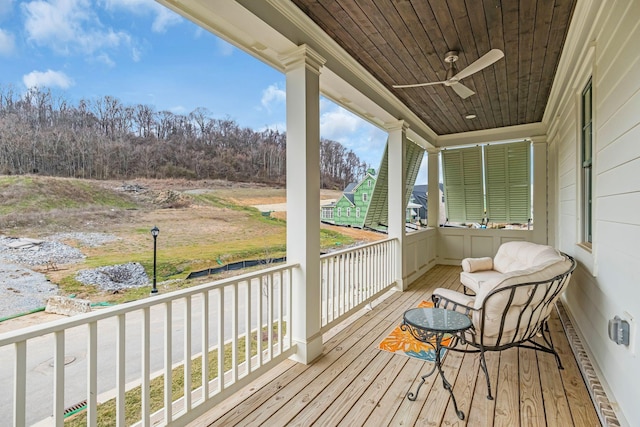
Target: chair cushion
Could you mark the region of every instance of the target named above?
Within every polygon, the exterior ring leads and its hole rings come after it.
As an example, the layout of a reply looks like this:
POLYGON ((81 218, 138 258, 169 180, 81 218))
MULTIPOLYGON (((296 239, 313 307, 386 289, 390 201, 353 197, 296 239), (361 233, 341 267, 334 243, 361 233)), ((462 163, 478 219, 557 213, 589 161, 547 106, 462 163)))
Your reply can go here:
POLYGON ((491 270, 493 269, 493 262, 492 258, 488 257, 483 257, 481 258, 467 258, 463 259, 461 264, 464 272, 473 272, 491 270))
MULTIPOLYGON (((500 292, 490 297, 484 307, 485 324, 484 329, 485 345, 493 345, 499 332, 502 319, 506 306, 509 305, 504 321, 504 329, 501 339, 502 344, 512 339, 519 340, 524 327, 530 322, 521 320, 530 318, 545 319, 549 314, 554 302, 549 300, 549 304, 540 304, 546 296, 547 289, 544 285, 538 287, 536 293, 532 296, 534 286, 523 286, 518 288, 511 299, 510 291, 500 292), (523 312, 524 306, 529 302, 527 309, 523 312)), ((496 278, 482 283, 478 290, 474 304, 475 309, 481 309, 486 298, 493 291, 517 284, 547 281, 567 272, 571 267, 571 261, 563 257, 561 261, 551 261, 528 269, 505 274, 500 278, 496 278)), ((479 326, 480 318, 480 312, 474 312, 474 324, 479 326)))
POLYGON ((487 270, 489 271, 465 272, 460 272, 460 280, 463 285, 474 292, 477 293, 482 283, 496 279, 504 276, 505 275, 494 270, 487 270))
POLYGON ((524 270, 554 261, 559 262, 564 258, 552 247, 523 241, 513 241, 504 243, 500 246, 496 255, 493 261, 493 269, 502 273, 506 273, 524 270))
MULTIPOLYGON (((571 262, 562 256, 560 261, 548 261, 547 263, 535 266, 528 269, 507 273, 486 281, 482 283, 476 296, 476 302, 481 304, 490 292, 497 289, 521 283, 528 283, 549 280, 566 272, 570 268, 571 262)), ((529 295, 523 296, 519 299, 517 294, 515 299, 511 304, 516 304, 523 303, 522 299, 526 299, 529 295)))

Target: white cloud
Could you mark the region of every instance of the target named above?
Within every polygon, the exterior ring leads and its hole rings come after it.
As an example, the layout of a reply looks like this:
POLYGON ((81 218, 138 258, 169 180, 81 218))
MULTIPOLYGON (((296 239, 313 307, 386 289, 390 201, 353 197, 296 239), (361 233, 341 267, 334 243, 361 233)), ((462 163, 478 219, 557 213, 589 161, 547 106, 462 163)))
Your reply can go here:
POLYGON ((152 30, 157 33, 162 33, 166 32, 167 28, 174 25, 180 23, 182 18, 178 15, 172 11, 158 4, 154 3, 156 5, 160 7, 156 12, 157 14, 153 22, 152 26, 152 30))
POLYGON ((96 58, 96 60, 110 67, 114 67, 116 64, 111 58, 110 56, 105 53, 101 53, 103 54, 99 54, 96 58))
POLYGON ((91 54, 103 48, 114 48, 131 43, 131 38, 127 33, 104 27, 87 0, 36 0, 21 4, 25 18, 25 30, 30 41, 41 46, 47 46, 57 52, 67 54, 78 52, 91 54))
POLYGON ((178 105, 170 108, 169 107, 169 111, 175 114, 183 114, 187 112, 187 110, 184 106, 180 105, 178 105))
POLYGON ((50 70, 44 71, 46 72, 34 71, 23 76, 23 82, 27 88, 38 87, 59 87, 63 89, 67 89, 74 84, 73 80, 64 73, 62 72, 50 70))
POLYGON ((345 109, 324 98, 321 98, 321 114, 320 119, 321 137, 339 142, 348 149, 353 151, 360 159, 376 169, 380 165, 387 137, 387 133, 378 128, 345 109))
POLYGON ((321 135, 325 138, 344 143, 349 140, 354 133, 358 131, 363 124, 363 121, 356 116, 344 109, 339 107, 336 107, 321 114, 320 121, 321 135))
POLYGON ((132 49, 132 58, 134 62, 138 62, 141 60, 141 56, 142 54, 141 50, 135 47, 133 48, 132 49))
POLYGON ((279 104, 285 102, 286 98, 286 91, 280 88, 279 88, 277 84, 272 84, 263 91, 262 95, 261 104, 267 111, 271 111, 272 107, 279 104))
POLYGON ((152 31, 159 33, 164 33, 171 26, 176 25, 182 22, 183 18, 174 12, 152 0, 107 0, 104 2, 107 9, 123 9, 139 15, 147 15, 151 14, 155 15, 152 25, 152 31))
POLYGON ((226 56, 230 56, 232 55, 234 50, 234 46, 222 39, 218 38, 216 38, 216 43, 219 54, 226 57, 226 56))
POLYGON ((0 56, 8 56, 14 51, 15 45, 15 39, 13 34, 0 28, 0 56))

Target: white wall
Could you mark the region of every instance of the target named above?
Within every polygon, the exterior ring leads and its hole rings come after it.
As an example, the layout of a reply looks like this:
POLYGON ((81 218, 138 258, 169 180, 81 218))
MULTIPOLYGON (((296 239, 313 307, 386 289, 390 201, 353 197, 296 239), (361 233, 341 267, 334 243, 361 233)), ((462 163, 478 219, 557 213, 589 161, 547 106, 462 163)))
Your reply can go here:
POLYGON ((500 245, 509 241, 532 241, 534 231, 487 229, 451 228, 444 227, 438 229, 438 256, 437 263, 448 265, 460 265, 463 258, 471 257, 483 257, 487 256, 492 257, 496 254, 500 245))
MULTIPOLYGON (((607 321, 615 316, 640 318, 640 24, 640 1, 626 0, 604 1, 586 0, 579 3, 574 17, 582 25, 570 29, 570 36, 581 32, 582 43, 575 50, 572 63, 559 66, 561 73, 555 79, 567 88, 555 108, 550 134, 550 167, 556 168, 551 174, 557 181, 549 219, 554 222, 554 239, 559 249, 575 256, 581 263, 565 295, 565 302, 608 388, 608 395, 619 411, 622 421, 634 426, 640 425, 640 386, 640 363, 637 328, 633 327, 630 347, 618 346, 607 338, 607 321), (580 94, 590 75, 593 76, 594 129, 593 244, 592 251, 580 246, 582 226, 580 164, 580 94)), ((572 47, 569 41, 566 45, 570 53, 572 47)))
POLYGON ((410 233, 405 235, 404 239, 403 274, 403 280, 409 285, 425 273, 436 264, 437 230, 433 228, 429 228, 410 233))

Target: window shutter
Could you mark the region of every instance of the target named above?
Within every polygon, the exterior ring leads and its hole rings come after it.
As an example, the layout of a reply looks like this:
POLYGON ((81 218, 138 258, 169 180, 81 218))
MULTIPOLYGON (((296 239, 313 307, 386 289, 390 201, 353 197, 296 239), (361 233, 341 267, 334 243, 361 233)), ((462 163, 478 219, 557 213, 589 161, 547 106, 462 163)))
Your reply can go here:
POLYGON ((507 144, 489 145, 485 147, 485 170, 487 209, 487 216, 491 222, 509 222, 526 223, 531 217, 531 178, 530 143, 525 141, 507 144))
POLYGON ((448 221, 461 222, 480 222, 484 216, 484 204, 482 174, 482 163, 481 146, 467 148, 444 150, 442 156, 446 213, 448 221))

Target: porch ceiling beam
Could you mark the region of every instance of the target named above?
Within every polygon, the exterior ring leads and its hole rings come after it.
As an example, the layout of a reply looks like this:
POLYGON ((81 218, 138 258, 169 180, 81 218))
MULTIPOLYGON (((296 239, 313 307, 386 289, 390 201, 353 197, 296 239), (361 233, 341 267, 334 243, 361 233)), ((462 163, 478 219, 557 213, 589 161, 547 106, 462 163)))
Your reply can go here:
POLYGON ((437 146, 442 148, 456 146, 486 143, 520 139, 545 138, 546 132, 546 127, 541 123, 533 123, 524 125, 514 126, 485 130, 447 135, 439 137, 437 146))

